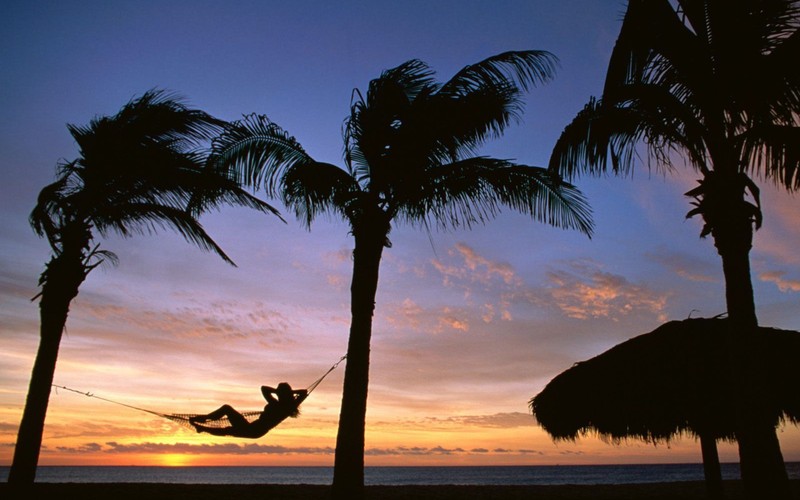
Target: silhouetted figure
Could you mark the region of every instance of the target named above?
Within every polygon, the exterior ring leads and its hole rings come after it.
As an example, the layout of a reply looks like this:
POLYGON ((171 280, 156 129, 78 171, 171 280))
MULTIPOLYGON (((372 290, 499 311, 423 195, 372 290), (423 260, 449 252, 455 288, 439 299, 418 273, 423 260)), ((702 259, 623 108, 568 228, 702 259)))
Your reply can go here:
POLYGON ((251 422, 242 414, 227 404, 208 414, 191 417, 189 421, 198 432, 204 432, 218 436, 228 436, 246 438, 257 438, 261 437, 287 417, 297 416, 299 405, 307 395, 307 389, 293 390, 288 383, 282 382, 275 388, 267 386, 262 386, 261 391, 267 403, 259 417, 251 422), (217 420, 227 416, 230 426, 216 427, 201 425, 206 422, 217 420))

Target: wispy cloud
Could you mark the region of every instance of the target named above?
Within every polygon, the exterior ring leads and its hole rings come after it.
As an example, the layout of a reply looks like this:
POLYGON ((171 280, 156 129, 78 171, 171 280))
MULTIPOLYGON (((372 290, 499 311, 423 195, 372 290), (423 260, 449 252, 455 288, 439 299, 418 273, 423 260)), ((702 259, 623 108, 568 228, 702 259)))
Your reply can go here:
POLYGON ((547 290, 552 301, 565 315, 578 319, 604 318, 615 319, 637 312, 644 312, 655 314, 661 321, 666 320, 665 311, 668 294, 651 290, 647 286, 629 282, 624 276, 604 271, 599 264, 589 261, 571 262, 566 269, 553 269, 547 273, 549 284, 547 290))
POLYGON ((651 260, 663 266, 670 271, 684 279, 695 282, 715 282, 719 281, 719 277, 709 272, 709 268, 716 270, 719 266, 711 268, 709 260, 700 258, 692 255, 677 251, 670 251, 663 247, 646 255, 651 260))
POLYGON ((459 310, 448 306, 442 306, 430 308, 424 308, 411 299, 406 297, 399 305, 389 305, 384 315, 389 324, 399 329, 408 329, 418 332, 426 332, 436 334, 449 330, 465 332, 470 330, 469 317, 459 310))
MULTIPOLYGON (((104 444, 93 442, 72 446, 61 446, 54 448, 55 451, 68 454, 102 453, 113 454, 168 454, 207 455, 303 455, 326 456, 333 455, 335 450, 331 447, 291 447, 274 445, 222 443, 218 444, 166 443, 143 442, 126 444, 112 441, 104 444)), ((529 449, 496 448, 492 449, 482 448, 447 447, 439 445, 434 447, 420 446, 403 446, 383 448, 379 447, 367 448, 364 454, 368 456, 427 456, 485 454, 491 453, 500 454, 543 454, 543 452, 529 449)))
POLYGON ((317 455, 333 455, 334 449, 330 447, 289 447, 272 445, 223 443, 218 444, 164 443, 157 443, 149 442, 125 444, 114 442, 107 442, 103 452, 116 454, 143 453, 163 454, 168 453, 203 454, 250 455, 281 455, 294 454, 317 455))
POLYGON ((781 292, 800 292, 800 280, 794 279, 789 279, 785 277, 787 273, 784 271, 767 271, 759 274, 759 279, 766 282, 770 282, 775 284, 781 292))
POLYGON ((446 264, 437 258, 432 261, 433 266, 443 276, 443 280, 446 285, 452 285, 454 279, 487 286, 498 279, 507 285, 514 286, 520 286, 522 281, 516 274, 513 267, 509 263, 493 261, 481 255, 471 247, 463 243, 456 243, 453 249, 449 250, 448 255, 459 262, 452 264, 446 264))
POLYGON ((459 416, 449 417, 444 419, 433 417, 426 419, 429 424, 437 425, 448 424, 456 425, 461 427, 466 426, 473 427, 496 428, 514 428, 535 426, 536 422, 531 415, 519 412, 512 412, 508 413, 500 413, 492 415, 479 415, 459 416))

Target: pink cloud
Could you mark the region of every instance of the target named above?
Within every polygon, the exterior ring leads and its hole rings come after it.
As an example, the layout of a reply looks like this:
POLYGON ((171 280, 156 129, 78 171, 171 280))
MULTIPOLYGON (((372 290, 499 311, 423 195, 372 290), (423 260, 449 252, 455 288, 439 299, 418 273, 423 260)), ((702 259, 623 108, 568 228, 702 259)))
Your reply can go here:
POLYGON ((665 320, 665 310, 668 294, 652 291, 645 286, 631 283, 623 276, 602 271, 595 263, 573 263, 570 270, 555 270, 548 272, 550 286, 548 290, 550 297, 557 307, 568 316, 579 319, 602 318, 617 319, 635 312, 644 312, 656 314, 660 320, 665 320))
POLYGON ((759 274, 759 279, 766 282, 771 282, 775 284, 781 292, 800 292, 800 280, 789 279, 785 279, 786 271, 769 271, 767 272, 763 272, 759 274))

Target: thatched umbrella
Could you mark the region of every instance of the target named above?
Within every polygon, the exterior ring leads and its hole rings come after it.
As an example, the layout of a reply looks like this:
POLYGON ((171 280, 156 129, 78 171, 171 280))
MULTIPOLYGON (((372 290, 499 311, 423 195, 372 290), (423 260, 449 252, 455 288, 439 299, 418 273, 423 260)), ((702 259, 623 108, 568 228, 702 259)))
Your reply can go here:
MULTIPOLYGON (((735 439, 737 404, 743 390, 733 381, 737 363, 729 324, 727 319, 689 319, 669 322, 649 333, 630 339, 589 360, 578 363, 553 379, 530 403, 531 410, 541 426, 555 439, 573 440, 580 436, 595 433, 614 442, 630 437, 652 442, 663 442, 684 434, 700 436, 707 481, 721 482, 715 441, 735 439)), ((759 404, 776 426, 786 419, 796 424, 800 418, 800 371, 796 368, 800 357, 800 333, 761 327, 750 339, 746 353, 751 372, 758 374, 759 404)), ((713 494, 721 483, 708 486, 713 494)))

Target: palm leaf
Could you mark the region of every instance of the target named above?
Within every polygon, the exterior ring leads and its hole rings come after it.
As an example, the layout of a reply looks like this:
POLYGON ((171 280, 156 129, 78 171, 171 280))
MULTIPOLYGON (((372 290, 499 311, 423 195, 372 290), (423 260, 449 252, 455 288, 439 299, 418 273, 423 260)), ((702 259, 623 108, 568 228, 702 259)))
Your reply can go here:
POLYGON ((263 186, 270 197, 279 196, 281 179, 286 170, 297 166, 308 165, 315 163, 298 142, 285 131, 265 116, 252 114, 228 125, 223 134, 213 140, 209 163, 216 171, 230 171, 237 181, 257 189, 263 186))
POLYGON ((577 189, 546 169, 513 164, 507 161, 483 157, 476 157, 431 169, 427 181, 415 190, 407 190, 402 198, 398 198, 398 216, 411 223, 434 223, 443 228, 469 227, 476 223, 484 223, 498 214, 502 205, 526 214, 538 221, 562 228, 577 229, 591 237, 593 223, 589 205, 577 189))
POLYGON ((101 236, 106 237, 112 232, 124 237, 129 237, 136 234, 147 235, 156 233, 158 229, 167 229, 174 230, 187 241, 206 251, 210 251, 217 254, 226 262, 235 266, 235 264, 208 234, 199 222, 182 208, 167 206, 160 204, 132 202, 124 204, 118 204, 105 208, 101 217, 97 216, 93 218, 93 225, 101 236))
POLYGON ((466 66, 447 82, 443 84, 439 92, 444 95, 454 95, 463 96, 487 86, 491 86, 507 82, 526 90, 538 84, 546 82, 553 78, 559 60, 552 54, 546 51, 530 50, 528 51, 509 51, 489 57, 478 63, 466 66))
POLYGON ((347 172, 336 166, 324 163, 316 163, 311 166, 305 166, 288 169, 282 180, 282 190, 284 203, 295 211, 295 215, 309 227, 316 216, 325 213, 337 214, 346 219, 350 218, 350 203, 361 191, 359 185, 347 172))

